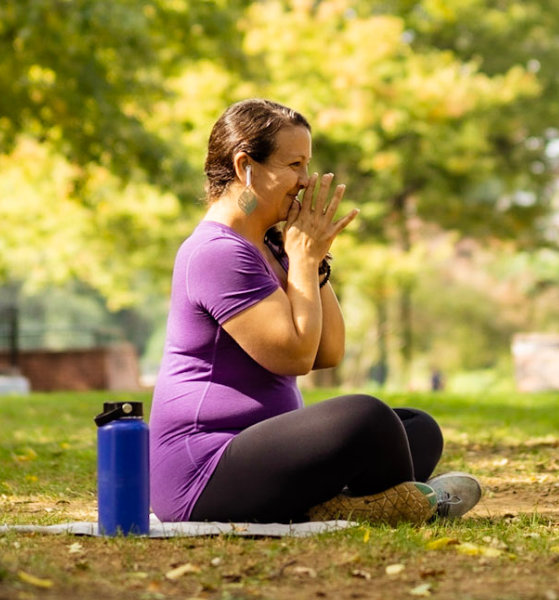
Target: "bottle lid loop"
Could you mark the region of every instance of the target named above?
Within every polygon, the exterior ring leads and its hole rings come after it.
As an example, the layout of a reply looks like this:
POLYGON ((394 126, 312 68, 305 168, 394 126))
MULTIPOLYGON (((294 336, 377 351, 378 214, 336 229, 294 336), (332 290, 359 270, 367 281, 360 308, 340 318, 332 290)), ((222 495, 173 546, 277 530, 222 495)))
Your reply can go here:
POLYGON ((103 408, 103 412, 94 418, 96 425, 100 427, 112 421, 125 417, 143 417, 143 406, 141 402, 115 402, 113 403, 104 403, 103 408))

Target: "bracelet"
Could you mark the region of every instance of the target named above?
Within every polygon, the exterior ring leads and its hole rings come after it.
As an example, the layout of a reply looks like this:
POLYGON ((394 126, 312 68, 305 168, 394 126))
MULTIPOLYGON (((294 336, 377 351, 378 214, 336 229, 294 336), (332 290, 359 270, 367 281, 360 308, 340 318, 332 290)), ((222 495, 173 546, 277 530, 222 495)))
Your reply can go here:
POLYGON ((329 263, 325 261, 324 260, 323 266, 324 264, 323 268, 325 269, 325 276, 319 284, 319 288, 322 288, 329 281, 331 273, 331 268, 329 263))
POLYGON ((318 271, 319 275, 323 275, 324 274, 328 271, 329 263, 329 262, 332 258, 329 252, 327 255, 323 259, 319 265, 318 271))

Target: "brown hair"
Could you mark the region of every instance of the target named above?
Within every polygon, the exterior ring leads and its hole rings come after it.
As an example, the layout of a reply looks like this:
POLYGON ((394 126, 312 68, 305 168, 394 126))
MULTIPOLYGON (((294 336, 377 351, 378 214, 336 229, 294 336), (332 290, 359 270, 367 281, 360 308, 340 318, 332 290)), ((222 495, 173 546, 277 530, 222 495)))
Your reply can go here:
POLYGON ((215 124, 210 135, 205 166, 205 171, 207 178, 207 190, 208 202, 222 195, 235 178, 234 157, 239 152, 245 152, 254 160, 261 163, 266 161, 276 148, 276 135, 282 128, 292 126, 304 126, 310 131, 310 123, 299 113, 278 103, 263 99, 247 99, 229 106, 215 124))

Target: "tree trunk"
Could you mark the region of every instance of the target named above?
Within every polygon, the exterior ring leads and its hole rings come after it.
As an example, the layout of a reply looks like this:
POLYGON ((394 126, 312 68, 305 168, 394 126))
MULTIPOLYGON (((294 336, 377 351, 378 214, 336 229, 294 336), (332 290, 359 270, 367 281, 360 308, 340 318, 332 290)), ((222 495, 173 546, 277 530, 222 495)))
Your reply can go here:
MULTIPOLYGON (((402 361, 402 379, 405 384, 410 384, 411 366, 413 358, 413 317, 412 294, 412 285, 409 283, 403 283, 400 288, 399 293, 399 311, 401 338, 400 345, 400 353, 402 361)), ((412 245, 408 225, 409 205, 410 199, 414 189, 409 187, 393 199, 393 220, 395 227, 395 234, 398 246, 405 253, 409 252, 412 245)))
POLYGON ((384 385, 387 380, 389 371, 388 358, 388 315, 386 299, 383 297, 377 301, 376 305, 377 313, 377 323, 378 349, 379 357, 377 365, 377 375, 376 379, 380 385, 384 385))

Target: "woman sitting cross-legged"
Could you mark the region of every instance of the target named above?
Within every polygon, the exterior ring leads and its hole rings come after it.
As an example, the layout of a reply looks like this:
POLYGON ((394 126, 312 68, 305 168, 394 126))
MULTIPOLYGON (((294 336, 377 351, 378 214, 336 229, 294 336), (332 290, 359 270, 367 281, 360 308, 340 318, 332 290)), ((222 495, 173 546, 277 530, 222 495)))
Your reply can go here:
POLYGON ((271 101, 251 99, 230 106, 212 128, 205 165, 208 207, 204 218, 180 248, 175 263, 165 349, 155 390, 150 420, 152 510, 162 521, 205 521, 286 522, 313 519, 355 518, 378 522, 424 522, 435 514, 460 517, 478 502, 481 492, 477 479, 464 473, 449 473, 429 480, 440 458, 444 442, 438 425, 427 413, 411 408, 391 408, 377 398, 363 394, 347 394, 304 408, 295 378, 310 371, 338 365, 344 355, 344 320, 331 283, 327 257, 334 238, 359 214, 355 209, 337 219, 335 215, 346 186, 333 184, 333 175, 307 174, 311 155, 311 126, 301 114, 271 101))

